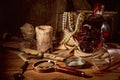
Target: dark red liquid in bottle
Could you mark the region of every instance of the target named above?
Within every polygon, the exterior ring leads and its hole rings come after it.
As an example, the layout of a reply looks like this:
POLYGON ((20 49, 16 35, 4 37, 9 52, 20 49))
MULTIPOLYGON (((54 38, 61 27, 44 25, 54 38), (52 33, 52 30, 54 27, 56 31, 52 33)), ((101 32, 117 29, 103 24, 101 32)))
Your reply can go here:
MULTIPOLYGON (((80 29, 80 31, 76 34, 74 36, 75 40, 76 38, 79 44, 80 49, 84 52, 89 53, 91 53, 97 50, 102 46, 103 40, 104 38, 109 36, 109 32, 103 31, 101 31, 105 29, 102 29, 103 25, 105 21, 103 16, 99 10, 99 7, 98 10, 100 12, 95 11, 94 13, 94 10, 92 15, 91 15, 86 19, 85 20, 83 23, 83 24, 80 29), (98 14, 99 13, 101 14, 98 14)), ((106 28, 107 28, 105 25, 103 26, 106 28)))

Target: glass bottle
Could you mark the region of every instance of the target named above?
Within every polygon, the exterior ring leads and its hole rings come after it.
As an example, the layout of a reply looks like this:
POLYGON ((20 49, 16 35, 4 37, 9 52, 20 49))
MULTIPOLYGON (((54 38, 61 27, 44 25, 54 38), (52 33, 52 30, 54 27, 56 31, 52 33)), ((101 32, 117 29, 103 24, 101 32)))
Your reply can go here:
POLYGON ((96 3, 98 4, 95 4, 93 11, 93 13, 89 16, 87 17, 83 23, 83 24, 80 28, 79 33, 75 34, 74 37, 78 41, 80 49, 84 52, 87 53, 92 53, 99 49, 102 45, 104 41, 108 39, 110 34, 109 31, 109 26, 105 20, 103 16, 104 5, 100 3, 96 3))

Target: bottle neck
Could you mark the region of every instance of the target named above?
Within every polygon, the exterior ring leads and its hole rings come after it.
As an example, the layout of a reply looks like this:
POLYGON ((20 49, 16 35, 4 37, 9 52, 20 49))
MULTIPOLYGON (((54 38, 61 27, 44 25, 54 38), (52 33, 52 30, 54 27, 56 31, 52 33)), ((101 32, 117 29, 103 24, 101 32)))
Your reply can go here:
POLYGON ((100 4, 96 4, 94 7, 93 12, 94 14, 103 15, 104 7, 104 5, 103 5, 99 3, 100 4))

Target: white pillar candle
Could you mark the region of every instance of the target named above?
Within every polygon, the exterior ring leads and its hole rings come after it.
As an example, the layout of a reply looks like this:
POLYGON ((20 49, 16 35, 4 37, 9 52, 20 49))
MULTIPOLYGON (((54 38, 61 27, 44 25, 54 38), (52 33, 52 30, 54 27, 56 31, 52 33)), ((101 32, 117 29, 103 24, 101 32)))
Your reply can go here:
POLYGON ((40 25, 42 26, 38 26, 35 28, 36 34, 37 45, 36 43, 37 47, 37 51, 43 53, 49 49, 53 50, 52 49, 52 41, 53 35, 52 37, 53 33, 53 28, 50 26, 44 25, 40 25))

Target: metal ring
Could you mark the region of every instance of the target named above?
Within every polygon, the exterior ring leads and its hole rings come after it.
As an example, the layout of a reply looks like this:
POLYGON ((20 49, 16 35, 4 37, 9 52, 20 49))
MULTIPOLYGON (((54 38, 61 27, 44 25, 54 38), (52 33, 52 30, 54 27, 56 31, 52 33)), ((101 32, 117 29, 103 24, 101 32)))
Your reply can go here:
POLYGON ((48 59, 48 61, 46 58, 45 60, 41 60, 37 62, 36 61, 33 65, 33 69, 38 72, 51 72, 55 71, 54 67, 55 63, 54 61, 48 59), (44 63, 47 62, 51 64, 52 65, 45 66, 41 66, 39 65, 44 63))

